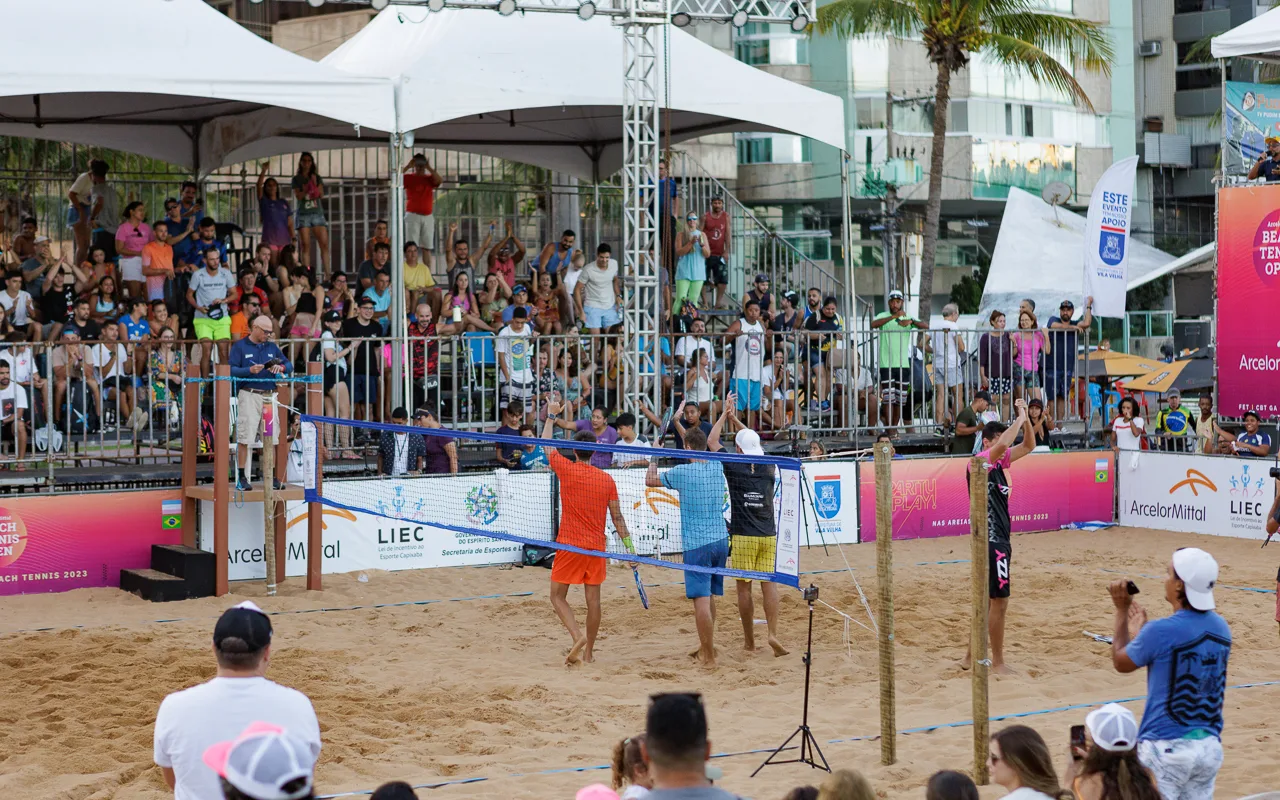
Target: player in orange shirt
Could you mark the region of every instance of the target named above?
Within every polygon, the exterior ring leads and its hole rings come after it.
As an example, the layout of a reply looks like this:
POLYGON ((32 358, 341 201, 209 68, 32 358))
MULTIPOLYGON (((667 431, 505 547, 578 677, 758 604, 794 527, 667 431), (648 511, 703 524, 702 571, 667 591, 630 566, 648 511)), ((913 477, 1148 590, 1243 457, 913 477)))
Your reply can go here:
MULTIPOLYGON (((557 543, 604 552, 606 544, 606 512, 611 516, 622 542, 629 552, 634 552, 627 526, 620 507, 617 489, 611 476, 588 463, 593 453, 589 450, 573 450, 574 461, 561 456, 556 449, 547 446, 550 467, 561 483, 561 496, 574 498, 573 503, 563 503, 557 543)), ((557 615, 573 639, 573 645, 566 658, 566 665, 593 662, 593 648, 601 617, 601 587, 606 575, 606 559, 565 550, 557 550, 551 574, 550 599, 557 615), (587 603, 586 636, 582 635, 567 599, 569 585, 583 585, 587 603)), ((548 415, 542 434, 543 439, 553 439, 556 419, 563 408, 555 402, 547 404, 548 415)), ((595 443, 596 436, 582 431, 574 436, 575 441, 595 443)))

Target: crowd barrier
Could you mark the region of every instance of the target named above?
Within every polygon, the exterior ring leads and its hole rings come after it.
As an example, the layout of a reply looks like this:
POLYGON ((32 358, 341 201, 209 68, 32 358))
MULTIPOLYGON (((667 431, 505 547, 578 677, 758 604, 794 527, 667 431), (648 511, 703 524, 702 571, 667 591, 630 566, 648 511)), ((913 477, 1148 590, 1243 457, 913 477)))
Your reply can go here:
POLYGON ((1266 539, 1265 524, 1276 494, 1276 482, 1268 473, 1277 463, 1273 458, 1254 458, 1145 451, 1120 453, 1117 470, 1119 474, 1119 522, 1127 526, 1254 539, 1266 539))
POLYGON ((88 587, 119 586, 121 569, 149 568, 151 544, 181 544, 181 492, 177 490, 155 490, 46 497, 18 497, 5 499, 0 506, 0 595, 61 591, 88 587))

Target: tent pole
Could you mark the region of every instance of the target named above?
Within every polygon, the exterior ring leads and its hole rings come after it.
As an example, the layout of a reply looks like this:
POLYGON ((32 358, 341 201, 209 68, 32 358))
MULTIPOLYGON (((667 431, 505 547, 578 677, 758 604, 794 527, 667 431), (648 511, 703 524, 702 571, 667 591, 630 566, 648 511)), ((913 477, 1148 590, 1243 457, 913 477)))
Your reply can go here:
POLYGON ((392 380, 392 406, 406 406, 412 403, 411 370, 406 368, 408 350, 405 287, 403 265, 404 220, 405 198, 400 156, 402 136, 398 131, 390 135, 388 144, 390 180, 388 227, 392 257, 392 295, 390 303, 389 335, 399 342, 392 349, 392 374, 401 376, 401 381, 392 380))
MULTIPOLYGON (((856 340, 853 332, 857 326, 857 303, 852 256, 852 239, 850 227, 850 218, 849 153, 843 149, 840 153, 841 165, 841 196, 840 200, 842 219, 841 246, 845 269, 845 291, 846 319, 844 327, 846 369, 853 369, 852 361, 856 340)), ((854 428, 857 412, 857 402, 844 402, 845 423, 850 429, 854 428)))
POLYGON ((600 205, 600 179, 599 156, 597 153, 592 162, 594 236, 594 243, 598 246, 601 242, 601 225, 602 221, 600 205))

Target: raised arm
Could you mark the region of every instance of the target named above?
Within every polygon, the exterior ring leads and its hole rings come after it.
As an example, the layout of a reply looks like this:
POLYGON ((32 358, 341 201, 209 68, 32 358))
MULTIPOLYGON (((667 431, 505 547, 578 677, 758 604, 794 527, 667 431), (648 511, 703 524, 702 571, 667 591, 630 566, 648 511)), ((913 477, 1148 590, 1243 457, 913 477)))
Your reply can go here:
POLYGON ((1091 296, 1086 298, 1086 305, 1084 314, 1080 322, 1077 327, 1082 330, 1086 330, 1090 328, 1093 320, 1092 311, 1093 297, 1091 296))
POLYGON ((990 463, 998 462, 1014 443, 1026 419, 1026 407, 1024 401, 1016 401, 1015 405, 1018 410, 1018 417, 1013 425, 1008 428, 991 447, 989 454, 990 463))
POLYGON ((263 161, 260 166, 260 170, 256 184, 256 195, 260 201, 264 195, 264 185, 266 180, 269 167, 269 161, 263 161))
POLYGON ((650 488, 660 488, 664 485, 658 472, 656 461, 650 461, 646 474, 645 485, 650 488))
POLYGON ((718 452, 724 449, 720 441, 720 436, 728 421, 735 414, 736 398, 735 393, 730 393, 726 399, 722 413, 712 427, 707 439, 707 449, 711 452, 718 452))
POLYGON ((1023 435, 1022 442, 1010 451, 1011 462, 1016 461, 1033 451, 1035 447, 1035 440, 1034 431, 1030 422, 1025 401, 1019 400, 1014 403, 1018 413, 1017 420, 1001 438, 1012 433, 1016 436, 1017 431, 1020 427, 1023 435))

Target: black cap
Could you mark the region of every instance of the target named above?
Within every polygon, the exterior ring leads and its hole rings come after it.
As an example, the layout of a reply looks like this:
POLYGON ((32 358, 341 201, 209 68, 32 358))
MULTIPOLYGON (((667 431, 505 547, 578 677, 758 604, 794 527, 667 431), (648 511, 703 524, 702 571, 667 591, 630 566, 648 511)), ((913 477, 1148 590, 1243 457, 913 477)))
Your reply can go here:
POLYGON ((376 306, 376 302, 371 296, 367 295, 362 295, 358 302, 358 306, 362 307, 366 305, 372 306, 376 306))
POLYGON ((218 620, 215 626, 213 637, 215 648, 228 653, 256 653, 270 645, 273 631, 269 618, 258 606, 250 601, 245 601, 225 611, 218 620), (225 640, 239 640, 248 649, 242 649, 238 646, 223 648, 225 640))
POLYGON ((332 322, 339 322, 343 319, 339 311, 333 310, 329 310, 324 313, 322 317, 323 322, 327 323, 332 322))
POLYGON ((1032 397, 1028 402, 1028 407, 1035 407, 1044 408, 1044 402, 1038 397, 1032 397))
POLYGON ((1074 303, 1068 299, 1061 301, 1060 308, 1065 307, 1074 309, 1074 303))
POLYGON ((418 407, 413 414, 413 418, 417 419, 425 417, 429 417, 434 418, 434 414, 430 409, 423 407, 418 407))

